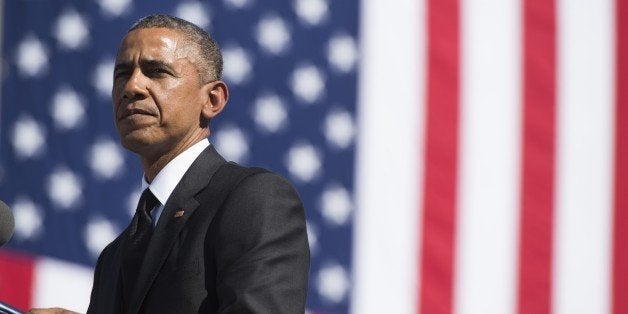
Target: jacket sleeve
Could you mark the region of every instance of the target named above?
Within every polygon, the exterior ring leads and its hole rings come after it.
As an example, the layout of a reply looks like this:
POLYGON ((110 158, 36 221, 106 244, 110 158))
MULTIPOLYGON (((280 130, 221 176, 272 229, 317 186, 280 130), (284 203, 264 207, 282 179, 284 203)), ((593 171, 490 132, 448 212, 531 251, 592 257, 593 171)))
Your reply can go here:
POLYGON ((93 282, 89 306, 87 312, 89 314, 96 313, 100 313, 102 309, 102 302, 101 281, 103 269, 103 260, 110 250, 111 248, 111 243, 102 251, 98 259, 94 273, 94 277, 93 282))
POLYGON ((90 299, 90 303, 86 314, 110 313, 121 310, 118 298, 118 291, 114 285, 117 280, 117 273, 111 273, 111 269, 113 264, 113 259, 117 251, 122 235, 119 235, 115 240, 105 247, 101 253, 98 259, 94 273, 94 277, 90 299))
POLYGON ((287 181, 279 176, 271 173, 261 173, 246 178, 232 191, 212 223, 212 228, 217 234, 215 246, 216 262, 216 288, 219 304, 219 313, 304 313, 306 299, 310 258, 303 205, 297 193, 287 181))

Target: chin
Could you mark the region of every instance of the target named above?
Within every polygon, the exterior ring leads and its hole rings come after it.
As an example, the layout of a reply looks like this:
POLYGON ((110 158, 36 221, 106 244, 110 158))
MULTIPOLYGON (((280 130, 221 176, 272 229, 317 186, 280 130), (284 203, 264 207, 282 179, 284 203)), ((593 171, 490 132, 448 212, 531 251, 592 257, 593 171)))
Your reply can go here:
POLYGON ((126 149, 130 151, 140 155, 155 144, 143 137, 139 136, 134 136, 130 134, 122 135, 120 139, 121 145, 126 149))

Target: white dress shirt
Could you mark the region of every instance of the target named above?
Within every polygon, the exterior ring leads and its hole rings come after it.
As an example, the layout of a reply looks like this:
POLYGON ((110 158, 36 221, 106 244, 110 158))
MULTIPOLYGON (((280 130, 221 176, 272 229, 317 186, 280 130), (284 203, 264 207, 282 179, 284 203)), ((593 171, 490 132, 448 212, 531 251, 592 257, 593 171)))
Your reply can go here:
POLYGON ((150 184, 146 181, 146 177, 142 175, 142 192, 148 187, 160 203, 156 208, 152 210, 151 215, 153 219, 153 226, 156 226, 163 210, 164 206, 175 188, 185 173, 200 154, 206 148, 210 145, 208 139, 204 139, 193 145, 170 161, 155 177, 150 184))

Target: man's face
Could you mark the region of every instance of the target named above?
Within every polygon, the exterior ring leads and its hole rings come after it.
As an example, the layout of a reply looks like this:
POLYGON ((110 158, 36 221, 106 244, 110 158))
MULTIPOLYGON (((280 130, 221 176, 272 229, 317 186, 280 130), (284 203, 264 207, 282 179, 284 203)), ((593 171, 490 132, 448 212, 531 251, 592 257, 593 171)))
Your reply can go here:
POLYGON ((115 124, 123 146, 145 158, 154 158, 177 150, 179 145, 197 135, 204 120, 201 110, 208 97, 201 83, 195 62, 196 48, 188 43, 179 31, 163 28, 150 28, 131 31, 123 40, 117 54, 112 95, 115 124))

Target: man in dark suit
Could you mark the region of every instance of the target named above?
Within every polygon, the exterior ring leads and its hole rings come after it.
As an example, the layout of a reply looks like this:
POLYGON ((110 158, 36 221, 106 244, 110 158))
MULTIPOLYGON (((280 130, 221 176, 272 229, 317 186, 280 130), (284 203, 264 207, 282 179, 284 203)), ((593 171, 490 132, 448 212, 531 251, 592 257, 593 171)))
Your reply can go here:
POLYGON ((117 53, 112 94, 115 124, 123 146, 139 155, 144 172, 145 189, 132 222, 101 254, 98 260, 88 313, 304 313, 309 265, 309 255, 303 206, 296 192, 285 179, 259 168, 244 168, 225 161, 208 142, 210 121, 222 111, 228 99, 227 85, 221 80, 222 60, 218 47, 205 31, 186 21, 169 16, 155 15, 139 20, 129 31, 123 40, 117 53))

